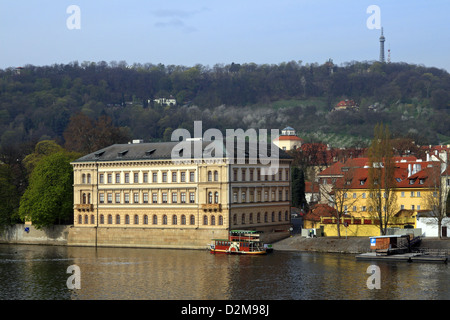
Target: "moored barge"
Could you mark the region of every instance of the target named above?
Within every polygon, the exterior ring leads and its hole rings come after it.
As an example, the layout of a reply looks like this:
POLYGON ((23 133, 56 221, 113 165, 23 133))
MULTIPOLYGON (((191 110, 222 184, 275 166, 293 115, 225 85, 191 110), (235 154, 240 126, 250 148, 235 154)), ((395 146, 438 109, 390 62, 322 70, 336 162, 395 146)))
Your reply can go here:
POLYGON ((209 247, 211 253, 241 254, 254 255, 263 255, 273 251, 272 245, 261 242, 259 232, 252 230, 231 230, 228 239, 211 239, 215 242, 209 247))

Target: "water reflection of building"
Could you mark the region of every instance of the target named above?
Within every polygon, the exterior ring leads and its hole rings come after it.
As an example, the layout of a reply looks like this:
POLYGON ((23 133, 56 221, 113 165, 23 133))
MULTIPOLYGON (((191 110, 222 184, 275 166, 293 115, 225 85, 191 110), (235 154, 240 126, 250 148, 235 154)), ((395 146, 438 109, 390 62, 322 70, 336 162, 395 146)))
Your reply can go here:
MULTIPOLYGON (((74 257, 73 262, 81 268, 81 290, 74 290, 72 299, 114 299, 147 300, 228 299, 230 288, 236 269, 226 255, 212 255, 202 250, 161 250, 155 249, 145 250, 134 248, 101 248, 91 251, 85 251, 89 248, 77 247, 68 247, 68 253, 74 257), (219 268, 221 272, 210 272, 219 268)), ((239 259, 237 255, 235 260, 239 266, 239 259)))
MULTIPOLYGON (((287 237, 290 224, 290 157, 280 150, 279 155, 279 169, 275 174, 265 175, 264 170, 267 166, 252 158, 252 151, 246 150, 244 161, 234 161, 229 155, 238 155, 238 150, 228 150, 225 142, 219 147, 225 152, 221 158, 207 159, 194 159, 194 145, 192 155, 180 162, 172 161, 174 149, 178 155, 188 151, 182 149, 176 150, 178 142, 156 143, 144 143, 135 140, 134 143, 113 145, 80 158, 72 163, 74 170, 74 227, 70 230, 68 240, 69 245, 82 245, 187 248, 205 248, 212 238, 226 238, 229 230, 239 228, 263 231, 264 237, 267 241, 287 237)), ((203 151, 212 142, 200 142, 203 151)))

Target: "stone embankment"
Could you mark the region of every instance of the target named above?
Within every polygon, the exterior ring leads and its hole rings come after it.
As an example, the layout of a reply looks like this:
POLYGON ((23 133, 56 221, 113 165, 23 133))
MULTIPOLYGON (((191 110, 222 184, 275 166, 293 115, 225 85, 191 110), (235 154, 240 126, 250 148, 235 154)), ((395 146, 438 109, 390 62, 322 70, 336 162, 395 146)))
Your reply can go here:
MULTIPOLYGON (((348 237, 347 240, 344 236, 340 238, 336 237, 325 237, 309 238, 298 235, 281 240, 273 244, 274 250, 285 251, 308 251, 317 252, 340 253, 356 254, 368 252, 370 251, 370 241, 368 237, 348 237)), ((423 238, 421 243, 420 248, 435 249, 442 249, 450 251, 450 238, 445 238, 440 240, 435 238, 423 238)))

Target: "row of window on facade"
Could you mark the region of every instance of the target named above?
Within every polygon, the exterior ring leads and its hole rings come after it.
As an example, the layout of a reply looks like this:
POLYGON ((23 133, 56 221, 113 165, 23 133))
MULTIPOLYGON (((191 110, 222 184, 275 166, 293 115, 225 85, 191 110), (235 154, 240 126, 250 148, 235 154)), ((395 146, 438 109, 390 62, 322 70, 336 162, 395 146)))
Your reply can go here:
MULTIPOLYGON (((88 215, 78 215, 78 224, 95 224, 95 216, 90 214, 90 221, 88 215)), ((111 214, 107 215, 105 221, 105 215, 100 214, 99 219, 99 224, 113 224, 113 215, 111 214)), ((208 219, 208 215, 203 215, 203 225, 216 225, 216 216, 212 216, 208 219)), ((162 225, 168 225, 169 219, 168 215, 163 215, 161 221, 160 221, 162 225)), ((122 215, 116 214, 114 218, 114 224, 121 224, 122 215)), ((171 220, 171 225, 178 225, 178 215, 172 215, 171 220)), ((158 216, 154 214, 151 218, 151 223, 154 225, 158 225, 158 216)), ((142 224, 147 225, 149 224, 149 215, 143 215, 142 224)), ((187 219, 186 215, 181 215, 180 224, 183 225, 187 225, 187 219)), ((131 218, 128 214, 124 216, 124 224, 131 224, 131 218)), ((189 219, 189 225, 195 225, 195 216, 190 214, 189 219)), ((137 225, 140 223, 138 215, 133 215, 133 224, 137 225)), ((219 214, 217 221, 217 225, 223 225, 223 216, 219 214)))
MULTIPOLYGON (((238 214, 234 214, 232 221, 234 225, 237 225, 239 216, 240 216, 240 222, 242 225, 246 224, 276 222, 283 222, 283 215, 281 211, 279 211, 277 216, 275 212, 270 213, 266 212, 262 215, 259 211, 254 217, 253 213, 245 214, 246 213, 238 214)), ((222 215, 218 215, 216 223, 216 216, 212 214, 209 218, 205 214, 202 219, 203 225, 223 225, 224 220, 222 215)), ((84 216, 80 214, 78 217, 78 224, 88 224, 95 225, 95 215, 91 214, 90 216, 86 214, 84 216)), ((156 214, 152 216, 151 221, 153 225, 158 225, 159 222, 163 225, 168 225, 169 215, 163 215, 162 220, 158 221, 158 217, 156 214)), ((107 215, 105 220, 105 215, 100 213, 99 220, 99 224, 113 224, 113 215, 111 214, 107 215)), ((178 225, 178 215, 172 215, 171 220, 171 225, 178 225)), ((187 215, 181 215, 180 224, 183 225, 187 225, 187 215)), ((144 214, 142 222, 145 226, 149 224, 149 216, 144 214)), ((115 224, 121 224, 121 215, 116 214, 114 218, 115 224)), ((195 215, 189 215, 189 225, 195 225, 195 215)), ((137 225, 140 223, 139 219, 139 215, 133 215, 133 224, 137 225)), ((131 224, 130 215, 126 214, 124 218, 124 224, 131 224)), ((284 216, 284 221, 289 221, 289 216, 288 211, 285 211, 284 216)))
MULTIPOLYGON (((411 191, 410 193, 410 197, 421 197, 421 192, 419 191, 411 191)), ((405 191, 401 191, 400 196, 400 197, 404 198, 406 195, 405 191)), ((368 198, 366 193, 362 193, 361 196, 364 199, 368 198)), ((357 198, 357 193, 353 193, 352 197, 355 199, 357 198)), ((434 191, 433 194, 434 197, 436 197, 438 192, 434 191)), ((344 198, 348 198, 348 194, 346 193, 344 193, 344 198)), ((372 198, 372 194, 369 193, 369 197, 372 198)), ((385 199, 386 197, 386 193, 384 193, 383 195, 385 199)))
MULTIPOLYGON (((195 192, 171 192, 171 203, 185 203, 189 200, 189 203, 195 203, 195 192), (186 198, 189 196, 189 199, 186 198)), ((114 193, 99 193, 99 203, 113 203, 113 196, 114 198, 114 203, 122 203, 122 194, 118 192, 114 193)), ((123 195, 123 203, 140 203, 140 192, 132 193, 124 192, 123 195), (133 202, 131 202, 131 197, 132 195, 133 202)), ((151 203, 155 204, 159 203, 158 198, 158 193, 154 193, 142 192, 142 203, 149 203, 149 198, 151 195, 151 203)), ((91 204, 91 193, 82 193, 82 204, 91 204)), ((169 193, 167 192, 161 192, 161 203, 169 203, 168 201, 169 193)), ((213 193, 209 191, 208 198, 208 202, 213 204, 213 193)), ((219 196, 218 192, 214 192, 214 199, 215 203, 219 203, 219 196)))
POLYGON ((261 169, 247 168, 243 168, 237 169, 233 169, 233 181, 246 181, 250 182, 257 181, 289 181, 290 176, 289 175, 289 169, 284 169, 278 168, 278 174, 261 174, 261 169), (284 177, 283 175, 284 172, 284 177))
MULTIPOLYGON (((410 208, 406 208, 405 205, 400 205, 400 210, 410 209, 411 210, 421 210, 421 205, 411 205, 410 208)), ((373 210, 373 206, 368 206, 370 207, 365 206, 361 206, 360 209, 361 212, 365 212, 367 211, 372 212, 373 210)), ((357 212, 358 211, 358 207, 356 206, 352 206, 352 210, 353 212, 357 212)), ((345 213, 349 212, 348 211, 348 207, 349 206, 345 205, 343 207, 345 213)), ((385 211, 385 206, 384 209, 385 211)))
MULTIPOLYGON (((142 180, 140 178, 139 172, 130 173, 126 171, 123 175, 123 181, 121 173, 99 173, 99 184, 103 184, 107 183, 110 184, 115 183, 117 184, 122 182, 126 183, 149 183, 149 172, 142 172, 142 180)), ((195 172, 191 171, 187 172, 183 171, 180 172, 178 177, 178 171, 171 171, 171 182, 191 182, 195 182, 195 172), (189 181, 187 179, 187 175, 189 175, 189 181)), ((81 184, 92 184, 91 174, 81 174, 81 184)), ((161 173, 161 182, 168 182, 169 172, 165 171, 161 173)), ((151 172, 151 182, 158 183, 158 172, 154 171, 156 172, 151 172)), ((214 177, 218 180, 218 174, 215 170, 214 177)))
POLYGON ((264 198, 262 198, 262 191, 256 191, 256 193, 253 191, 249 191, 248 194, 248 200, 247 197, 247 192, 245 191, 241 191, 240 194, 240 198, 239 200, 238 193, 238 191, 234 191, 233 194, 233 201, 234 203, 238 203, 240 201, 241 203, 250 202, 260 202, 265 201, 263 202, 274 201, 289 201, 289 191, 287 188, 284 193, 284 200, 283 197, 283 190, 278 190, 278 198, 276 198, 276 192, 271 190, 270 195, 270 200, 269 197, 269 191, 264 191, 263 196, 264 194, 264 198), (256 199, 255 197, 256 194, 256 199))
MULTIPOLYGON (((256 191, 256 199, 253 191, 249 191, 249 197, 247 200, 247 193, 244 191, 241 192, 241 203, 248 202, 289 201, 289 190, 285 190, 284 200, 282 190, 278 190, 278 198, 277 200, 275 191, 271 191, 271 198, 269 199, 269 191, 264 191, 264 199, 261 198, 263 192, 259 191, 256 191)), ((151 198, 151 203, 155 204, 160 203, 158 198, 158 193, 142 192, 142 202, 140 200, 140 193, 137 192, 133 193, 124 192, 123 195, 123 203, 127 204, 129 203, 149 203, 151 198), (133 201, 131 202, 131 196, 133 201)), ((186 203, 189 199, 189 203, 195 203, 195 192, 161 192, 161 203, 169 203, 169 196, 171 196, 171 203, 186 203)), ((119 192, 115 193, 110 192, 108 193, 99 193, 99 203, 122 203, 122 193, 119 192)), ((214 203, 216 204, 220 203, 219 192, 208 192, 206 202, 210 204, 214 203)), ((91 204, 91 193, 82 193, 82 204, 91 204)), ((237 192, 233 192, 233 199, 234 203, 238 203, 239 201, 237 192)))
MULTIPOLYGON (((233 170, 233 181, 276 181, 276 175, 261 175, 261 169, 250 169, 242 168, 233 170)), ((171 182, 195 182, 195 171, 171 171, 171 182), (189 175, 189 181, 186 179, 189 175)), ((140 180, 139 172, 130 173, 126 171, 123 175, 123 182, 126 183, 145 183, 149 183, 149 172, 142 172, 142 180, 140 180)), ((99 173, 99 183, 104 184, 121 183, 122 173, 99 173)), ((207 181, 211 182, 215 182, 219 181, 219 172, 216 170, 207 172, 207 181)), ((280 169, 278 171, 278 181, 289 181, 289 169, 284 170, 280 169)), ((91 173, 86 174, 81 175, 81 184, 92 184, 91 173)), ((165 183, 168 182, 169 172, 165 171, 161 171, 161 182, 165 183)), ((158 172, 151 172, 151 182, 158 183, 158 172)))

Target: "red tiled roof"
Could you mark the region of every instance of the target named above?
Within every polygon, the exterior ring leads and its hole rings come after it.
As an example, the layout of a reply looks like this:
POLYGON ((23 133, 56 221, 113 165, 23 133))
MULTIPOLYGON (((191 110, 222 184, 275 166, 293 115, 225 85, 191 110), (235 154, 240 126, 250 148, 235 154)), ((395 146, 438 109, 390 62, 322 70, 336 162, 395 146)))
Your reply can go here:
POLYGON ((427 187, 431 187, 440 182, 440 166, 436 167, 428 167, 408 177, 397 184, 397 188, 414 188, 421 187, 419 188, 427 187))
POLYGON ((306 220, 320 221, 320 217, 331 217, 336 215, 336 210, 328 205, 326 204, 315 204, 311 209, 304 217, 305 221, 306 220))
POLYGON ((319 193, 319 184, 317 183, 312 184, 314 183, 307 181, 305 181, 305 193, 319 193))
MULTIPOLYGON (((436 182, 432 177, 440 177, 439 167, 427 167, 409 176, 408 168, 404 166, 397 166, 394 170, 394 183, 397 188, 421 188, 433 186, 436 182)), ((338 179, 335 185, 339 188, 354 189, 368 189, 370 184, 369 172, 369 168, 352 168, 348 171, 343 173, 343 177, 338 179)), ((381 181, 382 185, 383 181, 381 181)))
POLYGON ((344 100, 340 101, 337 105, 338 107, 345 106, 354 106, 357 104, 352 100, 344 100))
POLYGON ((342 167, 345 165, 341 162, 336 162, 329 167, 325 169, 318 174, 320 176, 333 176, 338 175, 338 176, 343 174, 342 169, 342 167))
POLYGON ((323 176, 342 175, 345 173, 342 169, 343 168, 362 168, 368 165, 368 158, 353 158, 345 160, 345 163, 340 162, 336 162, 329 167, 325 169, 319 173, 319 176, 323 176))
MULTIPOLYGON (((413 156, 406 156, 404 157, 393 157, 394 165, 394 182, 398 188, 421 188, 433 186, 437 181, 433 177, 444 175, 450 175, 450 166, 441 174, 440 169, 441 163, 436 161, 423 161, 413 156)), ((359 158, 350 158, 344 162, 337 162, 319 173, 318 176, 321 180, 326 179, 337 178, 336 183, 332 183, 338 188, 361 189, 368 189, 370 184, 369 177, 369 159, 366 157, 359 158), (346 183, 344 187, 343 183, 346 183)))
POLYGON ((302 141, 304 140, 294 135, 282 135, 280 136, 279 137, 275 139, 275 141, 286 140, 291 140, 302 141))

